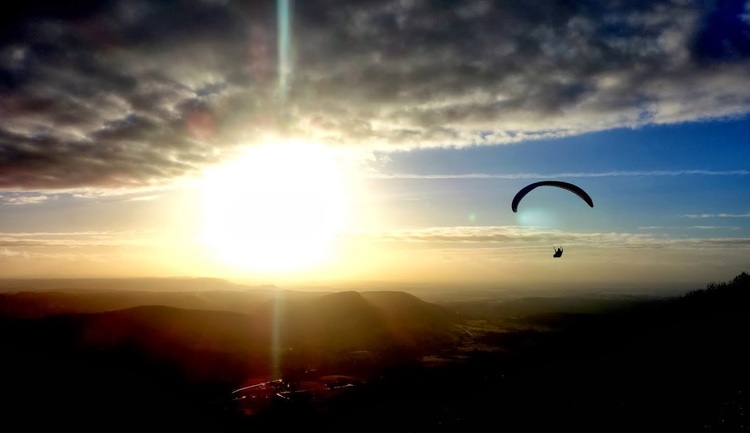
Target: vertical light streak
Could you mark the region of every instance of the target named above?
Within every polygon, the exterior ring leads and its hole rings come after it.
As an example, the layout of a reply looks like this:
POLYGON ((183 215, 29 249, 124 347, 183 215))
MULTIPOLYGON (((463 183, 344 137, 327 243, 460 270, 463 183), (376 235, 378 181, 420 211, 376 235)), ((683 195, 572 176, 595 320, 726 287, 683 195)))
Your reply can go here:
POLYGON ((278 379, 282 378, 281 363, 281 353, 283 349, 281 342, 281 318, 283 313, 281 310, 283 301, 281 292, 276 291, 274 299, 274 305, 272 314, 271 345, 271 375, 272 379, 278 379))
MULTIPOLYGON (((290 23, 291 19, 291 0, 277 0, 277 43, 278 63, 277 67, 278 73, 278 100, 280 113, 283 119, 286 109, 286 100, 288 95, 292 70, 291 49, 292 40, 290 23)), ((272 322, 271 349, 271 358, 272 377, 281 378, 283 373, 281 369, 281 356, 283 349, 281 339, 281 319, 283 314, 281 310, 283 301, 281 295, 277 293, 275 299, 272 322)))
POLYGON ((278 40, 277 44, 278 56, 278 75, 279 97, 282 104, 286 101, 290 84, 290 78, 292 71, 291 48, 292 41, 290 21, 291 19, 291 7, 290 0, 277 0, 277 24, 278 40))

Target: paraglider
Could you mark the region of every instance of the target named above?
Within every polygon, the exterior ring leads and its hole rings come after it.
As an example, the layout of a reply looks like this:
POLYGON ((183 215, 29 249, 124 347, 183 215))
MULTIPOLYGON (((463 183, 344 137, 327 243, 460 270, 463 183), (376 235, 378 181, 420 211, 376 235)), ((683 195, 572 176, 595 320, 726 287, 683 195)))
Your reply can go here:
MULTIPOLYGON (((575 194, 585 201, 590 207, 594 207, 593 201, 587 192, 578 186, 568 182, 561 181, 547 180, 532 183, 524 187, 516 193, 512 201, 511 207, 514 213, 517 212, 519 204, 524 197, 531 191, 538 187, 547 186, 551 186, 561 188, 571 192, 575 194)), ((553 258, 560 258, 563 253, 563 248, 557 248, 553 247, 554 251, 553 258)))
POLYGON ((517 192, 512 201, 511 207, 513 212, 517 212, 519 203, 528 193, 538 187, 545 186, 551 186, 561 188, 570 191, 577 195, 587 203, 590 207, 594 206, 593 201, 589 195, 580 187, 571 183, 560 181, 546 180, 548 181, 541 181, 529 184, 517 192))

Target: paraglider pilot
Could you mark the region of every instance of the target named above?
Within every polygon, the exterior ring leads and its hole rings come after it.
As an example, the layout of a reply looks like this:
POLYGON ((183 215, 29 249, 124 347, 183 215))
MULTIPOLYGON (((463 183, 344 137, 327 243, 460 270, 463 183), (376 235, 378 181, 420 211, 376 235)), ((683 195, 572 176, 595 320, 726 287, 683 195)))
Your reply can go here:
POLYGON ((561 257, 563 253, 563 249, 562 248, 559 248, 555 249, 555 254, 554 252, 553 257, 557 258, 561 257))

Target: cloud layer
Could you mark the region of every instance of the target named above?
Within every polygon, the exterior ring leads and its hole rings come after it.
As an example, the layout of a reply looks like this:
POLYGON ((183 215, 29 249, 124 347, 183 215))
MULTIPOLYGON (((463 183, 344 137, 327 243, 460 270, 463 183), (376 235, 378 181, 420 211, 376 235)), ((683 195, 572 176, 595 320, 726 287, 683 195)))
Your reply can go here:
POLYGON ((659 1, 643 2, 499 2, 484 0, 457 2, 419 0, 342 2, 330 0, 297 1, 289 12, 289 33, 280 33, 276 2, 216 0, 154 2, 146 0, 86 1, 69 4, 30 0, 0 17, 0 190, 44 190, 77 188, 140 187, 164 183, 191 174, 234 153, 236 147, 280 136, 297 136, 337 145, 380 150, 507 143, 626 126, 678 122, 743 114, 750 111, 750 5, 741 1, 714 2, 659 1))

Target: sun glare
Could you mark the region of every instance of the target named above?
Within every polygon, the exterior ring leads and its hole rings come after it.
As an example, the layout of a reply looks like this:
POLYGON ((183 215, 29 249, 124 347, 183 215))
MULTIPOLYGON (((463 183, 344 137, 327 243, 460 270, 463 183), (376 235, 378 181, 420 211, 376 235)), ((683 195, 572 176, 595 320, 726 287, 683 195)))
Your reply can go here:
POLYGON ((317 144, 301 142, 278 142, 250 148, 241 157, 208 173, 203 191, 204 201, 203 238, 222 263, 243 270, 268 272, 302 270, 322 264, 329 258, 336 235, 347 227, 349 196, 347 189, 346 172, 330 148, 317 144))

